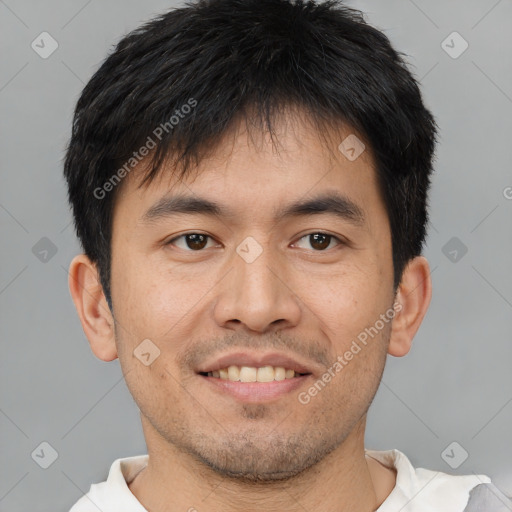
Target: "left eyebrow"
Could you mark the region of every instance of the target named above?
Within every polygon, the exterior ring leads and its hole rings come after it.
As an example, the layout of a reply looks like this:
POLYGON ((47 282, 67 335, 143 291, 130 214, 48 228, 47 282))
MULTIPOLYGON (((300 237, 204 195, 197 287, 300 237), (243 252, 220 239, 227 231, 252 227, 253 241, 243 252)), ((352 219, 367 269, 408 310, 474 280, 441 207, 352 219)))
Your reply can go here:
MULTIPOLYGON (((328 192, 307 200, 300 200, 285 206, 275 212, 274 222, 278 222, 287 218, 323 214, 332 214, 359 227, 363 226, 366 220, 363 209, 347 197, 335 192, 328 192)), ((180 214, 205 215, 228 219, 236 218, 236 212, 223 205, 202 197, 183 195, 177 195, 160 199, 143 214, 140 220, 144 223, 149 223, 180 214)))
POLYGON ((347 197, 336 192, 329 192, 320 195, 308 200, 295 202, 283 208, 276 213, 275 220, 276 222, 289 217, 305 216, 323 214, 332 214, 345 221, 347 221, 356 226, 361 227, 365 224, 366 218, 363 209, 347 197))

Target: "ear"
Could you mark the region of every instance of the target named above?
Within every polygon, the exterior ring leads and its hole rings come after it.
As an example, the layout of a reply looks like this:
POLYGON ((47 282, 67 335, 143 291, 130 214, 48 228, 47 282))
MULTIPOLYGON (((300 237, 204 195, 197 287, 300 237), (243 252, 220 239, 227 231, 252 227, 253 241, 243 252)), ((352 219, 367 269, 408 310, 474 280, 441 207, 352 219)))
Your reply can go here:
POLYGON ((396 357, 401 357, 407 354, 411 347, 413 339, 426 313, 430 303, 432 292, 432 285, 429 264, 425 257, 419 256, 412 259, 405 268, 397 292, 395 300, 395 315, 393 319, 388 353, 396 357))
POLYGON ((71 295, 77 311, 85 334, 89 341, 93 353, 100 359, 107 362, 117 358, 117 350, 115 342, 114 319, 109 308, 101 285, 97 268, 85 254, 81 254, 74 257, 70 265, 68 282, 71 295))

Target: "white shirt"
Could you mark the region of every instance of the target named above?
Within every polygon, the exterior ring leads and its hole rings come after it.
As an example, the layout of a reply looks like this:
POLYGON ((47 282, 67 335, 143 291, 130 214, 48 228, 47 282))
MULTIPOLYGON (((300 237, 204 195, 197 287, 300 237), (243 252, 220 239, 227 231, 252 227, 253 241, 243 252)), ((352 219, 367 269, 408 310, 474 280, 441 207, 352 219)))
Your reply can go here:
MULTIPOLYGON (((488 476, 475 474, 458 476, 421 468, 415 469, 405 455, 397 449, 383 451, 365 450, 366 454, 387 466, 397 470, 396 486, 376 512, 512 512, 512 502, 495 487, 488 476)), ((128 485, 147 464, 149 455, 140 455, 115 460, 112 464, 106 481, 91 485, 90 490, 68 512, 144 512, 148 512, 130 491, 128 485)))

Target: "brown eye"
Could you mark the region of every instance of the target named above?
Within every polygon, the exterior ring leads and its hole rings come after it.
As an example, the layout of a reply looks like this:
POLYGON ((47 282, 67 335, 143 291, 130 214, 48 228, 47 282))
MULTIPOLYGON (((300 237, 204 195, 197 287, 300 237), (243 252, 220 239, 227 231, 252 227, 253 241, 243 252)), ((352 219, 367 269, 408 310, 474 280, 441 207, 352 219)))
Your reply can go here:
POLYGON ((169 241, 167 244, 174 245, 181 248, 185 250, 198 251, 205 248, 207 244, 208 239, 212 238, 207 235, 200 233, 186 233, 169 241), (181 239, 185 240, 185 247, 174 242, 181 239))
POLYGON ((327 233, 319 232, 304 235, 300 240, 306 239, 309 243, 312 248, 317 252, 324 251, 330 246, 332 241, 335 240, 340 244, 343 242, 340 239, 334 236, 327 233))

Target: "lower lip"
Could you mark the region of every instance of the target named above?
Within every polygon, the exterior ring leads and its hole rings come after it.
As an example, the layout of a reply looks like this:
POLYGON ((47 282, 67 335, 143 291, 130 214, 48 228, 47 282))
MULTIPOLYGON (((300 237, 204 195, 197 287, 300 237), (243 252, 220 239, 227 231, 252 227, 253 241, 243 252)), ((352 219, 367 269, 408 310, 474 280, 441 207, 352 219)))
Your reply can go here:
POLYGON ((242 401, 255 403, 273 400, 281 397, 294 391, 303 385, 312 374, 310 374, 279 381, 263 382, 247 382, 231 381, 214 377, 199 376, 218 391, 228 394, 242 401))

